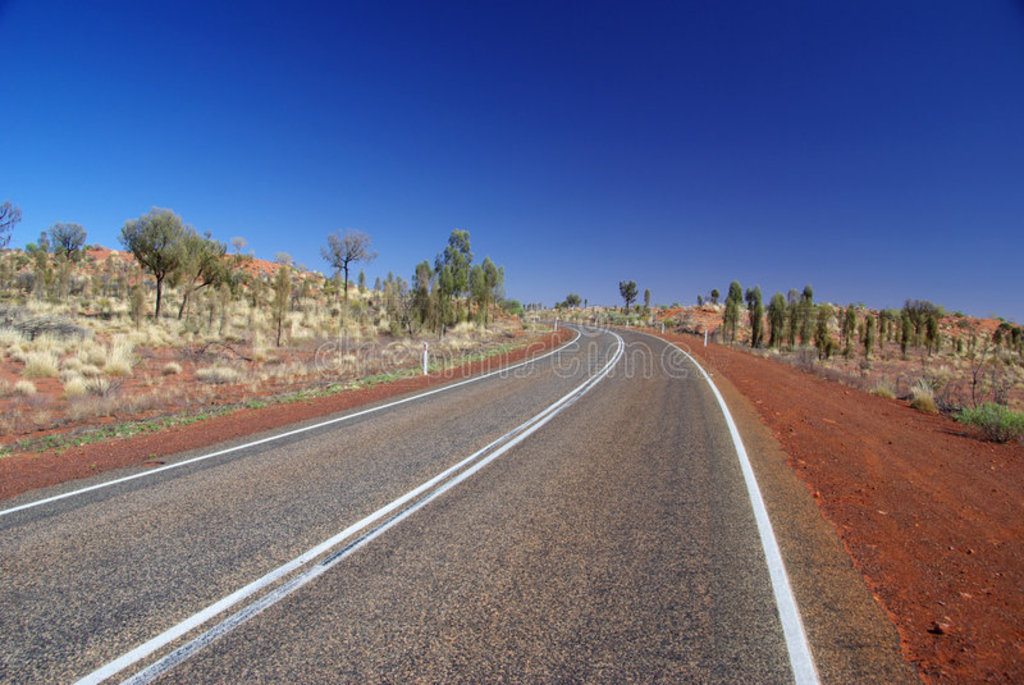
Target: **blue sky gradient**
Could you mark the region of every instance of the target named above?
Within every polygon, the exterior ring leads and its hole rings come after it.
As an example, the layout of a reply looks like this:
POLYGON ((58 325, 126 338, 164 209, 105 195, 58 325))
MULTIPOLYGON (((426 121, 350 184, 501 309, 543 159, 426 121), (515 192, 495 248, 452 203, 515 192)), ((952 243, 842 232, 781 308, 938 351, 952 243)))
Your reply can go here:
POLYGON ((1024 323, 1020 268, 1024 210, 1024 4, 1011 0, 962 1, 567 3, 488 2, 388 3, 64 2, 0 0, 0 60, 5 102, 0 108, 0 195, 24 210, 12 244, 21 246, 58 221, 82 223, 91 242, 117 248, 120 226, 155 206, 172 208, 188 223, 224 241, 241 235, 261 259, 284 251, 314 270, 329 271, 319 252, 329 232, 353 228, 368 232, 380 257, 365 267, 370 280, 391 271, 408 279, 418 261, 434 259, 455 227, 470 231, 474 253, 506 266, 508 296, 549 305, 575 291, 594 304, 618 304, 617 281, 632 278, 659 303, 694 303, 697 293, 758 284, 767 296, 811 283, 819 299, 881 307, 921 297, 976 316, 993 313, 1024 323))

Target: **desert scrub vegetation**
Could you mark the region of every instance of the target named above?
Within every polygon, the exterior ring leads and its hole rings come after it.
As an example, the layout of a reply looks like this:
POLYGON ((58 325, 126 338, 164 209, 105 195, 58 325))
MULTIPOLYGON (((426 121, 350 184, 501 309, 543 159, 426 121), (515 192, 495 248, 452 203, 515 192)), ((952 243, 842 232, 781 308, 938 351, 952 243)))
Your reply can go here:
POLYGON ((58 225, 22 250, 0 250, 0 369, 7 380, 0 390, 0 417, 8 435, 35 431, 43 417, 51 416, 54 429, 75 421, 139 410, 177 412, 235 400, 251 392, 261 395, 333 384, 347 388, 367 377, 382 378, 418 367, 422 342, 429 342, 433 368, 463 359, 525 330, 522 320, 504 314, 503 270, 488 258, 474 260, 467 231, 453 231, 436 259, 418 263, 407 280, 392 273, 368 281, 364 273, 348 282, 346 266, 368 261, 373 254, 366 235, 335 235, 324 258, 336 273, 323 275, 278 253, 276 264, 257 260, 237 247, 234 255, 209 234, 198 234, 171 211, 157 209, 126 224, 121 236, 125 252, 69 244, 64 237, 85 238, 73 224, 58 225), (343 353, 331 357, 325 369, 318 354, 325 344, 337 342, 343 353))
POLYGON ((912 395, 910 404, 913 408, 925 413, 934 414, 938 414, 938 407, 935 400, 934 391, 931 385, 925 379, 921 379, 912 387, 911 391, 912 395))
POLYGON ((243 373, 236 368, 229 366, 219 365, 209 367, 196 369, 196 378, 203 382, 218 384, 231 383, 239 382, 243 377, 243 373))
POLYGON ((33 379, 57 377, 59 372, 57 356, 53 352, 47 351, 38 351, 36 352, 30 352, 25 355, 25 366, 22 372, 22 376, 27 379, 33 379))
POLYGON ((990 440, 1002 443, 1014 440, 1024 440, 1024 413, 1015 411, 1005 406, 993 402, 989 402, 977 407, 965 408, 955 415, 959 422, 979 429, 984 436, 990 440))

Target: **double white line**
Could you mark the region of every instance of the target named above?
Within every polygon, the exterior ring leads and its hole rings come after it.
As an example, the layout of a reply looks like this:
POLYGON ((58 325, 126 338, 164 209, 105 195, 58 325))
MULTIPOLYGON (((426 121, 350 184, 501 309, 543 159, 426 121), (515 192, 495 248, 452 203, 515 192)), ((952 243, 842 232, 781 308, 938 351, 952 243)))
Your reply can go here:
POLYGON ((239 609, 188 642, 125 681, 129 683, 147 683, 172 669, 202 649, 319 576, 352 553, 477 472, 528 437, 585 394, 608 375, 624 354, 624 341, 612 332, 618 343, 604 367, 586 381, 536 415, 463 460, 330 538, 270 572, 82 678, 78 684, 99 683, 142 660, 245 600, 266 589, 296 571, 300 572, 239 609))

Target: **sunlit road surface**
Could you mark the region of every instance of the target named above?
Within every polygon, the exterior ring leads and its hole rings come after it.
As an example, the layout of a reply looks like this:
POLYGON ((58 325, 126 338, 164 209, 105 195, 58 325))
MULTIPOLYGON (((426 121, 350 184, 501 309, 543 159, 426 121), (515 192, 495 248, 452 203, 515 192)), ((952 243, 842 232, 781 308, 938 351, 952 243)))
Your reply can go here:
POLYGON ((558 352, 500 373, 370 407, 274 436, 177 456, 163 472, 127 470, 27 495, 0 504, 0 680, 14 682, 84 682, 397 681, 532 681, 815 682, 816 668, 781 568, 773 568, 772 552, 736 444, 715 392, 695 365, 677 349, 633 332, 583 329, 575 341, 558 352))

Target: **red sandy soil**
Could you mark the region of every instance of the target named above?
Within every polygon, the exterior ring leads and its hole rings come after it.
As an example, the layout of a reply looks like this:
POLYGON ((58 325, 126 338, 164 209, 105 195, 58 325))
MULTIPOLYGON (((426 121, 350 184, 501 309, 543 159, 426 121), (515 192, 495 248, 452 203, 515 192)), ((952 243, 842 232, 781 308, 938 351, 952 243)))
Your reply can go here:
MULTIPOLYGON (((571 331, 564 330, 544 335, 513 351, 481 361, 433 373, 428 376, 417 376, 309 400, 273 405, 257 409, 241 409, 197 423, 176 426, 156 432, 75 447, 38 453, 17 454, 0 459, 0 500, 32 490, 126 466, 155 463, 163 456, 198 448, 346 410, 350 408, 437 385, 511 364, 556 346, 571 336, 571 331)), ((129 417, 119 416, 122 421, 129 417)))
POLYGON ((789 457, 789 465, 808 486, 825 516, 834 526, 872 591, 899 631, 905 657, 916 665, 925 682, 1024 682, 1024 478, 1024 447, 1019 443, 1000 445, 984 441, 947 417, 920 413, 901 401, 883 399, 804 372, 787 365, 714 344, 705 347, 698 337, 672 334, 664 336, 696 354, 711 372, 722 374, 757 407, 763 422, 771 429, 789 457))

